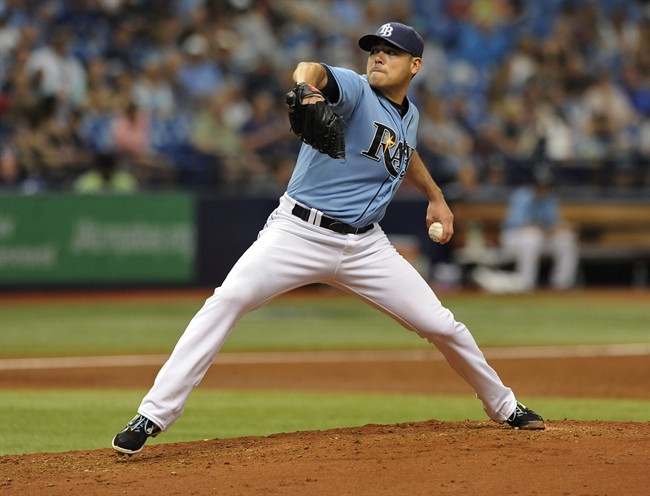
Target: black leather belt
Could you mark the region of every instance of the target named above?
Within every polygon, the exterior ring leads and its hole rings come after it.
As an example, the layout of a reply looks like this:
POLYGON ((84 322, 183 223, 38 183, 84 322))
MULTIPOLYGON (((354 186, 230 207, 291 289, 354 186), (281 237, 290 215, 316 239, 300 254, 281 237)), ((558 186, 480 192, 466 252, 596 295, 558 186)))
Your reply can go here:
MULTIPOLYGON (((361 234, 371 230, 374 226, 374 224, 370 224, 366 226, 358 228, 352 226, 341 222, 325 215, 322 215, 319 226, 341 234, 361 234)), ((304 221, 308 221, 311 214, 311 209, 302 206, 296 203, 292 210, 292 214, 300 218, 304 221)))

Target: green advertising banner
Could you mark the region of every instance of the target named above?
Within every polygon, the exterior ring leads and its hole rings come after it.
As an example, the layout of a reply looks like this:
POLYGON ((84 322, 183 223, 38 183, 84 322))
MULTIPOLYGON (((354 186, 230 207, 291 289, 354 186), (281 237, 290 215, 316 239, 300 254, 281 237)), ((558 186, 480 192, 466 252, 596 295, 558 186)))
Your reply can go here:
POLYGON ((148 194, 109 196, 48 195, 30 196, 0 195, 0 282, 1 286, 71 283, 99 284, 104 283, 187 283, 193 280, 196 248, 194 201, 190 194, 148 194))

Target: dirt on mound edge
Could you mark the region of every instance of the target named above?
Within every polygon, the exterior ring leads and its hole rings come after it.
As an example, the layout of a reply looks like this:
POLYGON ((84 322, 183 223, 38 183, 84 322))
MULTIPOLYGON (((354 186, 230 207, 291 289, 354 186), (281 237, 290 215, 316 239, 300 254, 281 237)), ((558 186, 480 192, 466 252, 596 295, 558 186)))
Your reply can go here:
POLYGON ((638 495, 647 494, 650 480, 650 422, 550 421, 545 431, 516 431, 492 422, 443 422, 433 420, 424 422, 280 434, 263 437, 251 437, 147 446, 142 452, 132 457, 120 456, 110 449, 26 455, 0 456, 0 492, 4 495, 208 495, 391 495, 408 494, 414 496, 440 494, 638 495))

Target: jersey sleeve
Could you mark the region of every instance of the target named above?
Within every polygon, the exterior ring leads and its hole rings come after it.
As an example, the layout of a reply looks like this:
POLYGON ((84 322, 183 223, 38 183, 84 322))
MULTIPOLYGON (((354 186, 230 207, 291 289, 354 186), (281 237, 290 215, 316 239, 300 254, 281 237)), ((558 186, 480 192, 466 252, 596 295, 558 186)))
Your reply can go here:
POLYGON ((354 110, 358 105, 364 90, 364 77, 351 70, 338 67, 334 67, 323 64, 327 71, 329 76, 333 77, 338 87, 338 100, 331 103, 336 113, 345 120, 349 120, 354 110))

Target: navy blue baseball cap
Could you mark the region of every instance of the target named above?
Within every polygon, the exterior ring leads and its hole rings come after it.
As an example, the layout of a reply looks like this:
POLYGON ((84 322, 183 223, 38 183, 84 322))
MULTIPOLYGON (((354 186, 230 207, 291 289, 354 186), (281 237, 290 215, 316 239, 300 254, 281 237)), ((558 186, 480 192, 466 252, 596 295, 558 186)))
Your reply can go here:
POLYGON ((370 51, 372 47, 383 41, 387 42, 408 53, 416 57, 422 57, 423 51, 423 39, 412 27, 396 22, 389 22, 379 27, 375 34, 370 34, 362 36, 358 42, 359 46, 365 51, 370 51))

